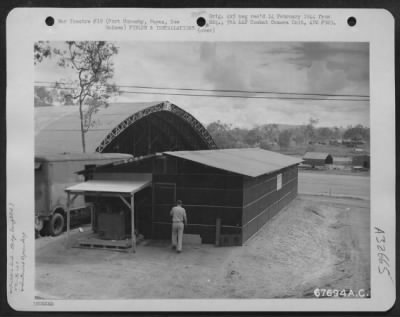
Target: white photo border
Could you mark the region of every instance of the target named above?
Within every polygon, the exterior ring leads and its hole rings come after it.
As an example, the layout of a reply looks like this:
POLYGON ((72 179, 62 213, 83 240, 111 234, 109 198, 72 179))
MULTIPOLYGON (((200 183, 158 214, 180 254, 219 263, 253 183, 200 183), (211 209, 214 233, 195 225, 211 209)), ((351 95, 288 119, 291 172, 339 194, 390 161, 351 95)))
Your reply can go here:
POLYGON ((25 273, 23 291, 11 292, 9 270, 7 274, 7 292, 8 302, 13 309, 27 311, 238 311, 384 311, 390 309, 395 299, 395 147, 394 19, 390 12, 380 9, 146 9, 122 8, 118 9, 102 8, 16 8, 9 13, 6 26, 7 72, 7 103, 6 107, 7 131, 7 266, 10 270, 10 255, 14 252, 24 256, 25 273), (34 204, 34 105, 34 83, 33 42, 41 41, 90 40, 135 41, 278 41, 317 42, 368 42, 370 46, 370 99, 371 155, 373 159, 371 170, 371 298, 361 299, 201 299, 96 300, 54 300, 50 307, 34 299, 35 263, 35 239, 33 230, 34 216, 32 208, 34 204), (174 18, 186 25, 194 25, 197 17, 212 14, 231 14, 240 11, 244 13, 330 14, 337 25, 326 27, 268 25, 231 25, 217 28, 215 33, 198 32, 197 27, 194 31, 180 32, 171 31, 125 32, 108 31, 96 25, 69 24, 65 25, 56 24, 50 29, 44 22, 47 16, 66 19, 77 17, 89 19, 128 16, 132 18, 174 18), (375 227, 385 230, 386 254, 392 262, 392 280, 378 271, 379 263, 375 227), (357 17, 357 26, 352 28, 346 24, 349 16, 357 17), (11 237, 17 238, 15 244, 11 237))

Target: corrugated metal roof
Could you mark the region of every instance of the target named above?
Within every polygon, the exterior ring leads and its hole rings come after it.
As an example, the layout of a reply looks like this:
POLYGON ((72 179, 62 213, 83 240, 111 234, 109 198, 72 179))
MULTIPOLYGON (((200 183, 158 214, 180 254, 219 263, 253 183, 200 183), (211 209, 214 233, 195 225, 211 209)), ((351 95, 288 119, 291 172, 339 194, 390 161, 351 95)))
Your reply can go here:
MULTIPOLYGON (((77 106, 64 106, 62 107, 45 107, 35 108, 35 152, 44 153, 82 152, 79 111, 77 106)), ((86 133, 86 152, 94 152, 97 147, 100 143, 114 127, 133 114, 146 108, 152 106, 162 103, 163 102, 143 102, 139 103, 118 103, 112 104, 106 108, 102 108, 92 116, 97 124, 86 133)))
POLYGON ((91 180, 81 183, 73 185, 65 189, 65 191, 73 193, 82 192, 97 192, 118 193, 131 194, 137 192, 151 184, 152 178, 151 174, 141 174, 138 179, 128 180, 91 180))
POLYGON ((298 164, 303 160, 278 153, 257 148, 247 148, 245 149, 229 149, 211 150, 189 151, 164 152, 165 154, 185 159, 223 170, 235 173, 252 177, 256 177, 265 174, 271 173, 292 165, 298 164))
POLYGON ((44 161, 48 162, 61 161, 79 161, 86 160, 90 161, 99 160, 127 160, 134 157, 130 154, 116 153, 99 153, 96 152, 92 153, 65 153, 53 154, 45 153, 41 154, 39 153, 35 154, 35 161, 44 161))
POLYGON ((330 154, 329 153, 315 152, 306 152, 303 158, 304 160, 309 159, 325 160, 330 154))

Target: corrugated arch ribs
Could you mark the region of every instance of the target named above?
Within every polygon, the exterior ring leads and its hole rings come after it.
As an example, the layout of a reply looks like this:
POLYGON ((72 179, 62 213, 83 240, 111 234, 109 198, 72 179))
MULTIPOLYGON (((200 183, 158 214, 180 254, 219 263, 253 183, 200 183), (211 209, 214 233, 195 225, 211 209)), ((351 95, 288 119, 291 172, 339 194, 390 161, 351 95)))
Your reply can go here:
POLYGON ((112 129, 110 133, 101 141, 100 145, 96 148, 96 152, 103 152, 112 142, 116 140, 118 136, 130 127, 137 121, 154 113, 163 112, 169 112, 175 115, 187 123, 200 138, 208 149, 218 149, 212 137, 204 126, 195 118, 190 114, 184 110, 173 104, 168 102, 163 102, 153 106, 148 107, 133 114, 124 120, 122 122, 112 129))

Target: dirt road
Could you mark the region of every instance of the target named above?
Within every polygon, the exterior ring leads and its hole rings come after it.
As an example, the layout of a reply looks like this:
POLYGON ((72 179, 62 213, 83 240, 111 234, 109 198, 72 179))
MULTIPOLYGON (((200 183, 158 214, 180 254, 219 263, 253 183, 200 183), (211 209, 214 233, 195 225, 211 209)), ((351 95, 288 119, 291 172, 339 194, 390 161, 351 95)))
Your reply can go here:
POLYGON ((322 194, 336 196, 345 196, 358 197, 364 199, 370 199, 370 180, 369 176, 343 175, 338 175, 319 172, 299 172, 299 194, 322 194))
MULTIPOLYGON (((256 298, 313 297, 313 290, 317 287, 331 287, 351 289, 369 288, 369 202, 355 199, 336 199, 328 197, 300 196, 268 222, 255 237, 241 247, 216 247, 209 245, 185 244, 183 253, 178 255, 170 249, 168 242, 147 241, 139 246, 136 254, 127 254, 110 251, 79 249, 75 248, 65 249, 63 237, 38 241, 36 251, 36 282, 37 298, 87 299, 175 298, 256 298)), ((81 234, 75 229, 73 236, 77 237, 81 234)))

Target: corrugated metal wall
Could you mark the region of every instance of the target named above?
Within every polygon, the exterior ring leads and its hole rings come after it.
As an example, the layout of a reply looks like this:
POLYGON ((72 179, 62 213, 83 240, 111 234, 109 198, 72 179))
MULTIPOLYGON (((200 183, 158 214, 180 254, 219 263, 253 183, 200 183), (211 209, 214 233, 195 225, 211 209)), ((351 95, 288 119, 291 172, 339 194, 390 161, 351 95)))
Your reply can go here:
POLYGON ((221 217, 221 234, 240 234, 242 243, 246 241, 280 210, 297 196, 298 172, 297 166, 286 168, 277 173, 254 178, 242 176, 182 159, 164 156, 136 163, 132 163, 101 170, 98 172, 140 172, 153 170, 153 185, 152 194, 148 192, 143 193, 143 204, 137 206, 139 229, 148 237, 151 231, 151 237, 155 239, 170 239, 171 233, 171 222, 170 211, 178 199, 182 200, 188 216, 189 225, 185 229, 185 233, 201 235, 203 243, 215 243, 216 229, 216 219, 221 217), (277 191, 277 176, 282 173, 281 189, 277 191))
POLYGON ((254 235, 257 231, 261 229, 263 225, 275 215, 292 200, 296 197, 297 193, 298 179, 298 171, 297 166, 288 168, 276 173, 255 178, 244 178, 243 207, 243 218, 242 241, 244 242, 254 235), (277 190, 277 175, 282 173, 282 185, 281 189, 277 190))
MULTIPOLYGON (((176 199, 182 200, 187 213, 189 225, 185 229, 185 233, 201 235, 203 243, 214 243, 216 231, 216 217, 222 218, 222 233, 233 233, 240 234, 241 228, 243 196, 242 192, 243 188, 241 176, 180 159, 168 158, 167 160, 165 173, 158 173, 153 175, 154 200, 153 211, 153 234, 154 238, 169 238, 171 233, 171 219, 169 213, 176 199)), ((156 172, 160 172, 159 168, 156 172)))

